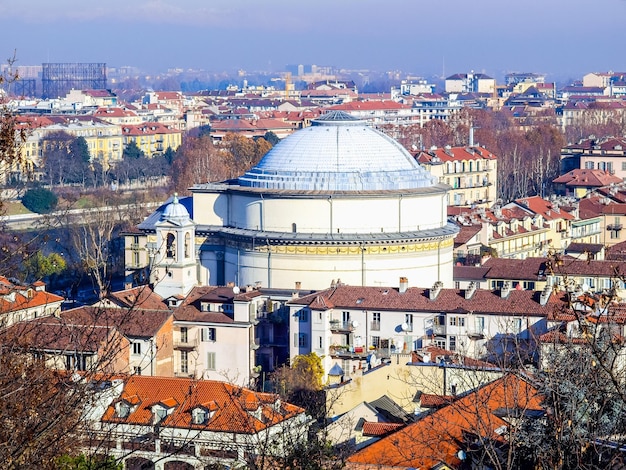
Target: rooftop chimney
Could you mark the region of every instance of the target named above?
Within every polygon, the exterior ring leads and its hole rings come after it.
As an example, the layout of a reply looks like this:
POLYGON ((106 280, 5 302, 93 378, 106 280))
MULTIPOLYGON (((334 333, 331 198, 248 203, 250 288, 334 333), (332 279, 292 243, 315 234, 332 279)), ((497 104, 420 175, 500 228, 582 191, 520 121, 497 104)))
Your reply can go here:
POLYGON ((476 291, 477 287, 475 282, 471 281, 468 286, 468 287, 465 291, 464 296, 466 300, 470 300, 476 291))
POLYGON ((504 281, 504 282, 501 288, 501 297, 504 298, 508 298, 509 294, 510 296, 511 289, 511 285, 510 281, 504 281))
POLYGON ((406 277, 400 277, 399 284, 399 293, 404 293, 407 291, 408 287, 408 278, 406 277))
POLYGON ((443 287, 443 283, 440 281, 436 281, 433 286, 429 291, 429 299, 432 300, 436 300, 436 299, 440 292, 443 287))
POLYGON ((552 288, 550 285, 546 285, 540 296, 540 305, 544 307, 547 303, 550 297, 552 292, 552 288))

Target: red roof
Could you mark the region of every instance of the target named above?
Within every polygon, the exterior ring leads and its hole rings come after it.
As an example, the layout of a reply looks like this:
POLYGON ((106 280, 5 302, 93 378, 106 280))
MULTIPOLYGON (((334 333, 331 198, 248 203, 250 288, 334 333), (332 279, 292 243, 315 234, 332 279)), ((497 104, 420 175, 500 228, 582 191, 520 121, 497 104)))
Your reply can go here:
POLYGON ((281 402, 277 395, 255 392, 223 382, 182 378, 170 378, 143 376, 131 376, 125 380, 124 389, 120 398, 128 401, 127 397, 134 397, 134 402, 138 404, 126 418, 116 417, 115 402, 104 413, 101 421, 133 424, 147 426, 153 425, 152 405, 162 404, 174 410, 162 421, 161 425, 186 429, 199 429, 208 431, 253 434, 304 412, 304 410, 288 403, 281 402), (215 412, 205 424, 193 424, 191 411, 199 406, 215 412), (254 416, 248 411, 259 411, 260 415, 254 416))
POLYGON ((495 314, 508 315, 546 316, 556 308, 563 308, 564 302, 556 295, 551 295, 546 305, 540 305, 539 299, 540 293, 527 290, 512 290, 506 298, 501 297, 499 290, 495 291, 477 289, 470 299, 465 299, 464 290, 442 288, 435 300, 429 300, 429 289, 415 288, 409 288, 405 293, 400 293, 396 288, 348 286, 341 285, 290 301, 291 304, 306 305, 316 309, 345 308, 386 311, 439 312, 456 312, 463 311, 489 315, 495 314))
POLYGON ((357 452, 348 459, 348 468, 363 468, 358 465, 375 465, 378 469, 388 465, 403 468, 411 467, 427 469, 434 468, 442 464, 456 468, 462 464, 458 454, 467 432, 486 438, 498 441, 503 440, 502 433, 507 429, 508 423, 501 417, 500 410, 541 410, 541 399, 536 389, 523 379, 513 375, 508 375, 491 383, 449 405, 434 411, 421 419, 357 452))
POLYGON ((600 187, 609 185, 612 183, 621 183, 622 179, 603 170, 575 169, 567 173, 554 179, 552 183, 563 184, 566 186, 579 187, 600 187))
POLYGON ((366 422, 363 423, 363 435, 368 436, 383 436, 399 429, 406 425, 399 423, 366 422))
POLYGON ((473 147, 451 147, 431 149, 427 151, 420 151, 416 156, 417 161, 420 163, 430 163, 454 161, 464 161, 484 159, 491 160, 495 160, 498 158, 491 152, 483 147, 475 146, 473 147))

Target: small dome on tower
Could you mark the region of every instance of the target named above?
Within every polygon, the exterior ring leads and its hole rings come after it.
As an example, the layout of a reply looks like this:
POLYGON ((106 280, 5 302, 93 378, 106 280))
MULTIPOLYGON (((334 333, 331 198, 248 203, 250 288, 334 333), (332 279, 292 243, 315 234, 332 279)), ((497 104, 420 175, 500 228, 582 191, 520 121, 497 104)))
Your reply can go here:
POLYGON ((175 192, 171 203, 167 204, 162 214, 161 219, 163 221, 169 221, 180 225, 186 222, 190 221, 190 216, 188 211, 184 205, 179 202, 178 196, 175 192))

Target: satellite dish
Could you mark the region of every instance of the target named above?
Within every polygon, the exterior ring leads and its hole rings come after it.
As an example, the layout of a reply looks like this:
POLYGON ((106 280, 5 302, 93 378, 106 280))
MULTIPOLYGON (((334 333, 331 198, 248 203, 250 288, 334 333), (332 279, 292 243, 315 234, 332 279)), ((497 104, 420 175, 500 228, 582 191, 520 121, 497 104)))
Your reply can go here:
POLYGON ((351 323, 351 325, 353 328, 357 328, 359 325, 357 321, 355 320, 354 319, 351 323))
POLYGON ((233 292, 233 294, 238 295, 240 292, 240 288, 238 286, 234 286, 232 290, 233 292))
POLYGON ((404 323, 402 323, 401 327, 402 331, 406 332, 407 330, 408 332, 409 326, 406 322, 404 323))

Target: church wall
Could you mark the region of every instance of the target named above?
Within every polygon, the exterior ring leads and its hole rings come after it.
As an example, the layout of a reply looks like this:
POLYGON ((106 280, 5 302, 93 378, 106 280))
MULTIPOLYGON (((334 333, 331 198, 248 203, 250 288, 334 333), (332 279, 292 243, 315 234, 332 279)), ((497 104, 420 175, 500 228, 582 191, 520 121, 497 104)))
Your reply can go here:
POLYGON ((306 199, 285 197, 277 198, 268 197, 262 198, 257 195, 232 195, 231 224, 236 227, 254 230, 280 232, 317 233, 373 233, 423 230, 442 227, 446 224, 444 195, 444 191, 432 193, 422 194, 395 195, 391 197, 370 197, 366 196, 350 197, 318 197, 306 199))
POLYGON ((225 258, 225 282, 237 282, 241 285, 253 285, 259 280, 264 287, 281 288, 294 288, 299 281, 302 289, 321 289, 330 286, 331 282, 338 279, 349 285, 377 285, 396 286, 401 276, 408 277, 411 286, 429 287, 437 280, 441 280, 445 287, 452 287, 452 238, 441 242, 440 249, 438 240, 419 244, 405 245, 402 251, 402 245, 367 247, 362 255, 359 246, 341 247, 330 247, 282 246, 274 247, 272 253, 249 252, 242 249, 238 254, 236 247, 226 247, 225 258))
POLYGON ((229 224, 228 215, 228 196, 223 193, 214 193, 194 192, 193 197, 193 219, 196 224, 205 225, 212 225, 225 226, 229 224))

